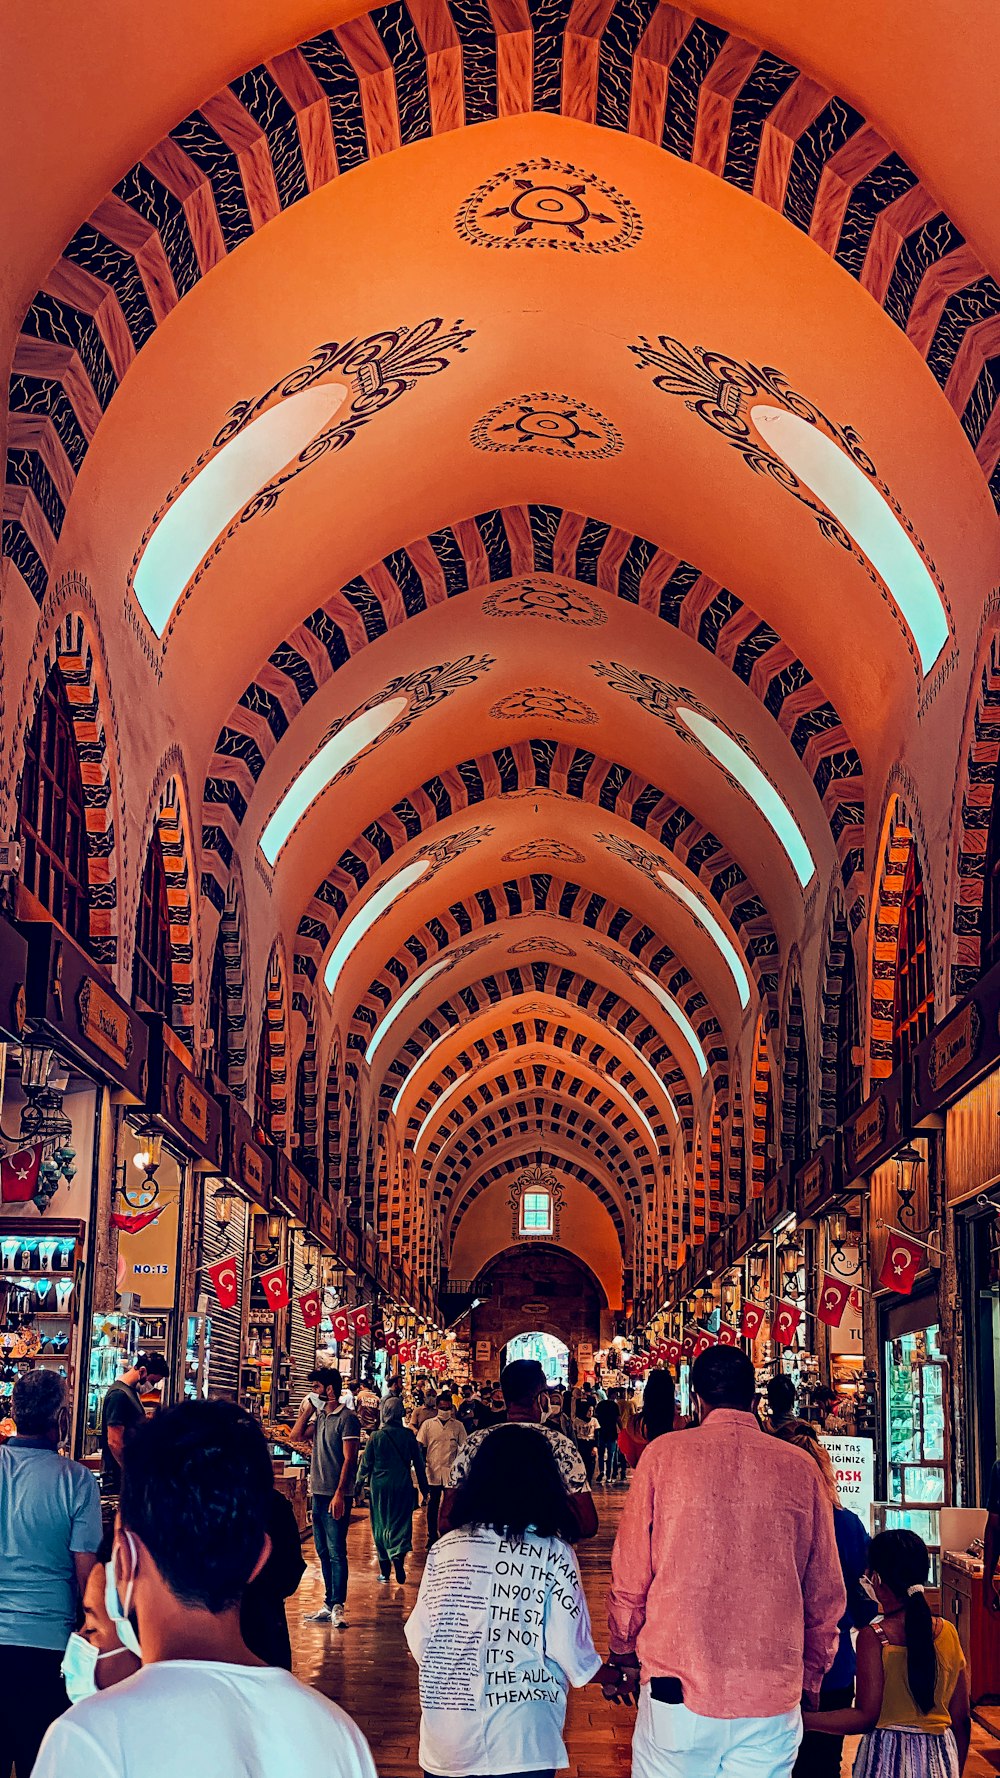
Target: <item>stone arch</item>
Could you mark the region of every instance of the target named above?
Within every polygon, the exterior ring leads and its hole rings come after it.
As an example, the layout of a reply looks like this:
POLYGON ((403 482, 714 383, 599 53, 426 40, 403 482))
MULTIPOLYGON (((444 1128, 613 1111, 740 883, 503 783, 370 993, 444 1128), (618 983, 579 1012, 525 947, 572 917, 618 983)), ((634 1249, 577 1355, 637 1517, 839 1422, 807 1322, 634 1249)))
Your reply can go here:
MULTIPOLYGON (((196 881, 187 786, 180 748, 171 748, 161 764, 147 808, 142 830, 144 838, 141 854, 143 867, 154 830, 159 835, 166 878, 169 930, 172 1003, 169 1024, 193 1057, 197 1052, 196 1014, 198 1010, 197 979, 197 954, 193 886, 196 881)), ((134 912, 139 883, 130 901, 134 912)))
MULTIPOLYGON (((227 1061, 224 1083, 238 1101, 246 1103, 248 1091, 248 1021, 249 999, 248 959, 241 874, 237 868, 230 883, 216 935, 216 947, 222 946, 225 976, 225 1013, 228 1034, 227 1061)), ((211 967, 206 970, 206 980, 211 978, 211 967)))
MULTIPOLYGON (((887 1078, 893 1070, 893 1033, 900 915, 905 879, 912 857, 926 887, 927 881, 915 819, 898 793, 890 792, 886 803, 877 858, 871 922, 869 960, 870 1015, 869 1028, 869 1067, 872 1081, 887 1078)), ((932 921, 928 917, 928 945, 933 945, 932 921)))
POLYGON ((295 1082, 293 1098, 292 1144, 299 1163, 315 1185, 318 1180, 319 1154, 318 1107, 319 1075, 315 1000, 296 989, 293 993, 292 1008, 304 1021, 304 1035, 295 1066, 295 1082))
POLYGON ((284 952, 280 940, 274 940, 266 968, 258 1042, 257 1088, 258 1110, 267 1132, 279 1149, 287 1148, 289 1135, 288 1078, 290 1043, 288 990, 284 952))
POLYGON ((1000 631, 994 627, 980 648, 967 707, 959 761, 959 791, 952 814, 950 833, 953 861, 949 884, 951 930, 949 988, 954 999, 968 992, 980 974, 985 859, 1000 756, 1000 631))
POLYGON ((765 1185, 777 1168, 777 1156, 774 1152, 777 1123, 774 1113, 774 1088, 766 1016, 762 1013, 758 1019, 754 1041, 751 1075, 752 1085, 752 1128, 750 1182, 750 1195, 755 1198, 762 1196, 765 1185))
POLYGON ((838 1100, 838 1062, 839 1036, 844 994, 854 993, 859 1044, 861 1040, 861 1000, 858 989, 853 937, 842 903, 836 899, 830 911, 819 1013, 819 1084, 817 1104, 820 1136, 831 1135, 841 1120, 841 1109, 838 1100))

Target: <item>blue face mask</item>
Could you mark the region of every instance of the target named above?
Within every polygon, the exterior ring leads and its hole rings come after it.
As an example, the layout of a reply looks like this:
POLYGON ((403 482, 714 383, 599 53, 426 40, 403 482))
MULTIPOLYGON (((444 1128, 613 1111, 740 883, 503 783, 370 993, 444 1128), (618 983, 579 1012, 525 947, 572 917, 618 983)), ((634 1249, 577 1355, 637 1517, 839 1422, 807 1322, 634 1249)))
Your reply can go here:
POLYGON ((115 1573, 114 1554, 106 1566, 106 1583, 105 1602, 107 1614, 114 1624, 120 1643, 141 1660, 141 1648, 129 1615, 131 1608, 138 1552, 131 1534, 126 1530, 122 1534, 127 1541, 132 1562, 132 1575, 127 1586, 124 1601, 120 1597, 115 1573))

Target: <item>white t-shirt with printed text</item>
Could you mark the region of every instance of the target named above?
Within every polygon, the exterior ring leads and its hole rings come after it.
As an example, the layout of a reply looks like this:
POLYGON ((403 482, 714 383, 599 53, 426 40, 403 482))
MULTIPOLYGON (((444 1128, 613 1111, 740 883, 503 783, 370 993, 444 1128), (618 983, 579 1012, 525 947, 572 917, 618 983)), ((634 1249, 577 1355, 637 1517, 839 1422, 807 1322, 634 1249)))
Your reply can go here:
POLYGON ((293 1773, 323 1774, 323 1778, 377 1778, 366 1739, 351 1718, 335 1704, 278 1668, 183 1660, 152 1663, 124 1681, 77 1704, 49 1727, 31 1778, 287 1778, 293 1773))
POLYGON ((568 1763, 563 1737, 568 1687, 586 1684, 600 1669, 575 1553, 562 1539, 527 1533, 524 1541, 505 1541, 490 1527, 468 1527, 448 1533, 430 1549, 415 1608, 405 1627, 408 1644, 420 1667, 421 1720, 419 1758, 423 1770, 445 1778, 558 1769, 568 1763))

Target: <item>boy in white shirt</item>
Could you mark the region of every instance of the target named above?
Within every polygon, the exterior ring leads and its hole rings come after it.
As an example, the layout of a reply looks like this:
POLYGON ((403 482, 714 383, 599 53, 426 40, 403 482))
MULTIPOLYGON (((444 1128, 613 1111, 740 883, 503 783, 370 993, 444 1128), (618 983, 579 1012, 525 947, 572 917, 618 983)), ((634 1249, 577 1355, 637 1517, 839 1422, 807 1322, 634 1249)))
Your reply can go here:
POLYGON ((423 1447, 426 1457, 428 1488, 427 1521, 427 1536, 428 1548, 437 1541, 440 1508, 443 1492, 450 1482, 452 1465, 457 1454, 465 1444, 467 1437, 466 1429, 455 1413, 452 1395, 446 1390, 439 1395, 436 1416, 424 1420, 417 1434, 417 1442, 423 1447))
POLYGON ((290 1765, 339 1778, 376 1778, 366 1739, 344 1711, 279 1668, 266 1667, 247 1649, 240 1632, 241 1594, 270 1553, 267 1526, 273 1486, 272 1467, 263 1435, 251 1417, 231 1403, 197 1401, 171 1407, 137 1429, 128 1448, 111 1566, 124 1616, 135 1615, 144 1664, 133 1676, 80 1702, 53 1724, 41 1747, 33 1778, 256 1778, 287 1778, 290 1765))

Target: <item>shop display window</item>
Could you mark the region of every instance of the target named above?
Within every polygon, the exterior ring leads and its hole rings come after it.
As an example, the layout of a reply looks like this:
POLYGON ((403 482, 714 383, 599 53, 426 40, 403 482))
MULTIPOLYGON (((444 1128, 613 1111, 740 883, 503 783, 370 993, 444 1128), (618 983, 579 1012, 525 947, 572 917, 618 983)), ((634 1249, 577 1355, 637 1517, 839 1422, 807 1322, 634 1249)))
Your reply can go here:
POLYGON ((886 1340, 884 1351, 887 1477, 887 1525, 915 1530, 928 1543, 936 1563, 939 1508, 946 1503, 947 1423, 947 1378, 945 1360, 939 1346, 940 1328, 932 1326, 886 1340))
POLYGON ((57 1370, 72 1387, 74 1368, 74 1320, 79 1282, 82 1226, 65 1222, 31 1223, 9 1218, 0 1220, 0 1423, 10 1421, 13 1390, 19 1376, 26 1370, 38 1367, 57 1370))
MULTIPOLYGON (((92 1316, 89 1365, 83 1439, 83 1456, 92 1456, 100 1451, 103 1401, 110 1385, 130 1367, 138 1353, 160 1352, 169 1360, 170 1317, 163 1315, 147 1315, 120 1311, 98 1312, 92 1316)), ((162 1397, 158 1390, 149 1399, 158 1405, 162 1397)))
POLYGON ((185 1343, 183 1393, 185 1399, 207 1399, 209 1394, 211 1355, 211 1319, 207 1314, 198 1313, 187 1316, 187 1329, 185 1343))

